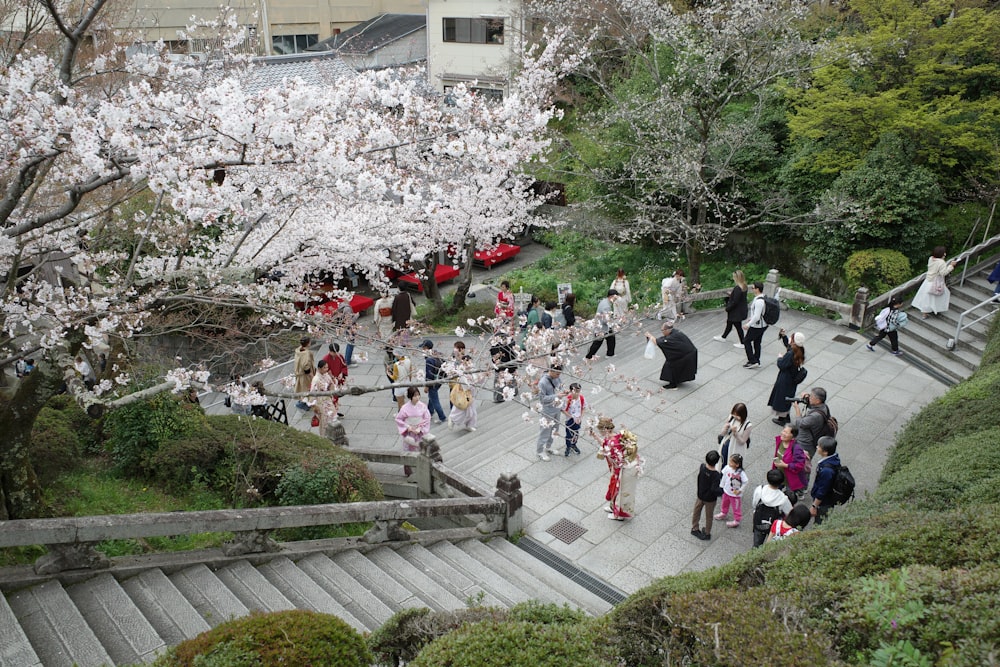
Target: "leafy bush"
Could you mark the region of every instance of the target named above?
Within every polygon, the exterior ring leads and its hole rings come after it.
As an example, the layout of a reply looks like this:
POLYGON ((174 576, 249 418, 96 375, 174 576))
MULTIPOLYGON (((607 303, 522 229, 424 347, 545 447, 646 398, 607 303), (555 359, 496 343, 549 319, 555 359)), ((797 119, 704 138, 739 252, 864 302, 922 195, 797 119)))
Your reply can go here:
POLYGON ((797 667, 804 665, 841 665, 833 651, 831 637, 818 630, 810 618, 809 607, 798 599, 796 586, 784 586, 782 591, 753 588, 746 590, 719 589, 645 596, 641 603, 614 610, 608 617, 608 626, 602 634, 611 638, 612 650, 625 664, 638 666, 672 664, 709 665, 752 664, 797 667))
POLYGON ((76 468, 80 463, 84 448, 80 435, 87 432, 82 423, 91 421, 86 415, 68 396, 57 396, 49 401, 39 412, 32 426, 30 447, 32 464, 42 486, 47 487, 61 475, 76 468))
POLYGON ((843 266, 851 293, 861 286, 869 287, 869 294, 873 297, 884 293, 906 281, 912 276, 910 263, 906 256, 895 250, 876 248, 878 249, 863 250, 852 253, 843 266))
POLYGON ((322 437, 273 422, 230 415, 208 417, 203 428, 192 434, 163 444, 149 458, 156 479, 172 486, 205 485, 224 494, 234 506, 264 504, 301 504, 382 500, 381 487, 361 460, 322 437), (276 491, 286 476, 292 477, 284 485, 280 498, 276 491))
POLYGON ((155 667, 205 667, 210 665, 220 667, 268 667, 276 665, 367 667, 373 662, 362 637, 344 621, 332 615, 300 610, 270 613, 254 612, 249 616, 227 622, 173 648, 154 662, 155 667))
POLYGON ((548 624, 523 621, 486 621, 466 625, 430 643, 409 665, 413 667, 439 667, 450 665, 469 667, 600 667, 620 664, 602 656, 604 641, 590 624, 548 624))
POLYGON ((370 636, 368 640, 370 649, 380 663, 395 665, 411 662, 424 647, 434 640, 464 626, 485 621, 500 623, 508 620, 540 624, 572 624, 585 622, 588 618, 583 612, 564 606, 530 601, 516 605, 508 610, 495 608, 477 607, 461 610, 442 612, 434 612, 425 608, 403 610, 397 613, 370 636))
POLYGON ((156 466, 151 464, 150 457, 162 446, 195 433, 205 427, 205 416, 199 406, 181 401, 170 393, 161 393, 147 400, 129 404, 113 410, 105 417, 104 424, 108 438, 106 445, 116 466, 125 474, 152 477, 156 471, 156 466))

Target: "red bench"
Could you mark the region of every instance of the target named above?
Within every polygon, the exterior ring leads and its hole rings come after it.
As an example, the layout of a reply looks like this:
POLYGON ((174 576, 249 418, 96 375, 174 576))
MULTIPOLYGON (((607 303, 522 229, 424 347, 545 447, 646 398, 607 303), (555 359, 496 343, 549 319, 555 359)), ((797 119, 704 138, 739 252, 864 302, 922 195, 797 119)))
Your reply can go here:
POLYGON ((499 243, 495 248, 476 251, 474 254, 474 263, 482 266, 486 268, 490 268, 494 265, 501 262, 512 259, 520 252, 521 246, 503 243, 499 243))
MULTIPOLYGON (((311 315, 320 314, 326 317, 332 317, 336 312, 341 302, 341 299, 334 299, 319 305, 310 307, 306 312, 311 315)), ((353 294, 350 300, 350 304, 351 308, 354 313, 361 313, 374 306, 374 300, 368 297, 358 294, 353 294)))
MULTIPOLYGON (((438 285, 451 280, 459 275, 459 269, 449 264, 438 264, 435 269, 435 281, 438 285)), ((414 289, 422 293, 423 287, 421 282, 415 273, 410 273, 399 276, 398 281, 401 288, 414 289)))

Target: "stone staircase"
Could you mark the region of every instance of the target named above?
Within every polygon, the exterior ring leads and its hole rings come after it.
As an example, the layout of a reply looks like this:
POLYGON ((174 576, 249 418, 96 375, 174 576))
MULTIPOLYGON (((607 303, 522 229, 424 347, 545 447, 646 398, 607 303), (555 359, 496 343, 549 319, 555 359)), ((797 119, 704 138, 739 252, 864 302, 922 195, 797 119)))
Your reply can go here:
POLYGON ((189 565, 173 571, 165 566, 120 574, 110 570, 76 583, 62 583, 55 578, 9 593, 0 600, 0 667, 90 667, 149 663, 168 647, 253 610, 272 611, 299 608, 337 615, 361 632, 377 630, 393 613, 408 607, 425 607, 435 610, 457 610, 471 603, 507 607, 531 599, 567 605, 597 616, 610 610, 610 602, 502 538, 380 545, 369 549, 350 549, 331 554, 311 553, 296 560, 280 555, 253 564, 248 560, 237 560, 214 569, 205 564, 189 565))
MULTIPOLYGON (((991 297, 994 288, 986 279, 998 259, 993 259, 970 268, 963 283, 958 280, 959 266, 947 283, 951 294, 949 311, 923 319, 919 311, 908 307, 908 324, 900 335, 900 348, 904 353, 904 358, 949 385, 957 384, 971 375, 980 364, 992 315, 963 330, 955 349, 949 349, 949 341, 954 340, 959 317, 963 311, 991 297)), ((965 323, 987 313, 995 313, 1000 307, 1000 303, 986 306, 965 319, 965 323)), ((888 340, 881 343, 888 349, 888 340)))

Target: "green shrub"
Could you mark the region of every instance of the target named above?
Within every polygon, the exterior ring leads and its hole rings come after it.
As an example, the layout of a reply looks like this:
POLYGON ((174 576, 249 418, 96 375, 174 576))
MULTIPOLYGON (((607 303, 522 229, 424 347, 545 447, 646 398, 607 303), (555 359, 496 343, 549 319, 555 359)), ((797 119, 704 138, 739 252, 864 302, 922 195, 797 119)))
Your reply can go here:
POLYGON ((402 610, 394 615, 368 638, 369 648, 380 663, 395 665, 412 661, 426 645, 456 629, 471 624, 486 621, 500 623, 508 620, 539 624, 575 624, 587 621, 586 613, 565 606, 530 601, 516 605, 509 610, 483 607, 472 607, 468 609, 443 612, 434 612, 425 608, 402 610))
POLYGON ((81 442, 79 427, 73 413, 74 409, 86 420, 86 414, 63 395, 49 401, 39 412, 32 426, 30 447, 32 463, 41 485, 46 488, 61 475, 76 468, 80 463, 84 447, 81 442))
POLYGON ((254 612, 249 616, 227 622, 171 649, 153 663, 158 667, 199 667, 211 665, 221 667, 296 665, 304 667, 367 667, 373 662, 363 639, 352 627, 336 616, 300 610, 269 613, 254 612))
POLYGON ((269 421, 232 415, 208 417, 199 431, 162 444, 156 452, 147 456, 156 479, 166 484, 183 486, 204 484, 225 495, 234 506, 266 504, 302 504, 379 500, 383 498, 380 485, 361 460, 322 437, 269 421), (276 495, 277 488, 287 474, 293 478, 283 486, 282 499, 276 495), (317 479, 308 478, 315 472, 317 479))
POLYGON ((906 281, 912 276, 910 263, 907 257, 898 251, 880 248, 878 249, 861 250, 851 254, 843 266, 849 289, 853 293, 859 286, 866 286, 873 297, 884 293, 906 281))
POLYGON ((147 400, 129 404, 113 410, 105 417, 104 424, 108 439, 106 443, 115 464, 123 473, 148 477, 153 476, 156 466, 151 464, 150 457, 162 446, 197 432, 205 427, 205 415, 199 406, 179 400, 173 394, 161 393, 147 400))
POLYGON ((612 651, 624 664, 651 667, 665 664, 696 665, 764 664, 771 666, 833 665, 840 664, 833 650, 830 637, 818 629, 810 617, 810 607, 799 600, 796 586, 788 585, 777 591, 755 588, 744 590, 721 589, 645 596, 641 605, 631 604, 626 609, 618 608, 609 615, 604 635, 611 638, 612 651))
POLYGON ((420 653, 409 665, 413 667, 600 667, 620 664, 603 656, 605 640, 599 637, 591 624, 549 624, 520 621, 485 621, 466 625, 430 643, 420 653))

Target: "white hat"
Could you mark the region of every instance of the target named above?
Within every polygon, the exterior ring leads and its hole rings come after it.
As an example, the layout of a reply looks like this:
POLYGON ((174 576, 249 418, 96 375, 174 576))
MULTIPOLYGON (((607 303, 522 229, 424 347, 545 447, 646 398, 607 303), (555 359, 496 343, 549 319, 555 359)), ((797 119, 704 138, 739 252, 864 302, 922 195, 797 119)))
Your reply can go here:
POLYGON ((800 332, 795 332, 792 337, 793 342, 798 346, 801 347, 803 346, 805 339, 804 335, 800 332))

